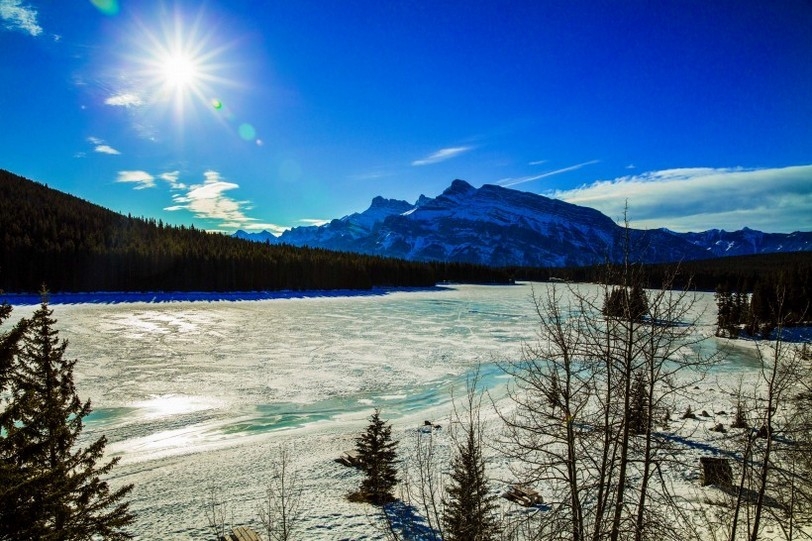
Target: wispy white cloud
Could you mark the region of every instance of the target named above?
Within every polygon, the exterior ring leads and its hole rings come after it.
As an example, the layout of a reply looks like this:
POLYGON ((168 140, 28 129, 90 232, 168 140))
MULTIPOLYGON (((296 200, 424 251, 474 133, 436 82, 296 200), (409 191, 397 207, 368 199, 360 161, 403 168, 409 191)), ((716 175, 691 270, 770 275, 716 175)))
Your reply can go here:
POLYGON ((37 11, 33 8, 23 3, 22 0, 0 0, 0 18, 3 22, 5 27, 9 29, 21 30, 26 32, 33 36, 38 36, 44 31, 37 21, 37 11))
POLYGON ((655 171, 608 180, 602 180, 570 190, 560 190, 544 194, 573 203, 595 208, 615 219, 621 218, 628 200, 629 217, 634 227, 647 228, 665 227, 677 231, 700 231, 715 228, 736 230, 746 227, 771 232, 812 231, 812 164, 779 168, 748 169, 738 168, 686 168, 655 171))
POLYGON ((541 165, 545 163, 547 163, 548 160, 534 160, 536 161, 532 161, 528 162, 528 165, 534 166, 541 165))
POLYGON ((119 155, 122 153, 111 146, 104 144, 100 144, 102 145, 98 145, 94 148, 94 152, 113 155, 119 155))
MULTIPOLYGON (((250 203, 246 201, 239 201, 232 198, 226 193, 239 188, 238 184, 225 180, 218 171, 209 170, 204 173, 204 180, 202 184, 191 184, 184 193, 173 194, 172 199, 175 204, 164 209, 170 211, 187 210, 193 213, 198 218, 217 221, 220 228, 225 229, 267 230, 280 233, 287 228, 275 224, 261 223, 256 218, 252 218, 246 215, 245 211, 250 208, 250 203)), ((178 179, 174 171, 161 178, 170 182, 172 178, 178 179)))
POLYGON ((94 145, 94 152, 99 153, 111 155, 119 155, 122 153, 106 143, 103 139, 93 136, 87 137, 87 141, 94 145))
POLYGON ((309 226, 319 226, 324 225, 330 222, 331 220, 322 219, 318 219, 304 218, 297 221, 305 224, 309 226))
POLYGON ((169 184, 172 189, 178 190, 182 190, 187 188, 186 184, 179 181, 180 171, 172 171, 170 172, 166 172, 159 175, 159 178, 165 181, 169 184))
POLYGON ((105 100, 105 104, 113 106, 124 107, 136 107, 144 104, 144 102, 139 95, 129 92, 124 92, 109 97, 105 100))
POLYGON ((290 229, 289 227, 285 227, 275 224, 269 223, 265 223, 255 222, 257 223, 246 224, 242 224, 241 228, 246 229, 250 231, 267 231, 277 236, 281 235, 285 231, 290 229))
POLYGON ((443 148, 424 158, 416 160, 412 162, 412 166, 420 166, 432 164, 444 161, 458 156, 469 151, 474 147, 468 146, 443 148))
POLYGON ((141 190, 139 189, 151 188, 155 186, 155 179, 152 175, 145 171, 139 170, 124 170, 118 172, 118 176, 115 182, 122 183, 131 183, 135 184, 134 189, 141 190))
POLYGON ((543 173, 542 174, 515 178, 511 177, 498 180, 497 184, 506 187, 514 186, 520 184, 537 180, 559 174, 576 170, 589 165, 599 163, 599 160, 590 160, 592 161, 585 162, 571 166, 543 173))
POLYGON ((376 180, 393 176, 393 173, 388 171, 371 171, 369 172, 351 175, 348 178, 359 181, 376 180))

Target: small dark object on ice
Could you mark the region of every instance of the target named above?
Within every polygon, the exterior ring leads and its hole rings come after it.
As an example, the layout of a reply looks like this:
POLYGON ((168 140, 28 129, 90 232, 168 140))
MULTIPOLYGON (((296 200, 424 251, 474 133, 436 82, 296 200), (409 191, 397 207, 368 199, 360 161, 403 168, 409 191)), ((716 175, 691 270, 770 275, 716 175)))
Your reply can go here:
POLYGON ((771 437, 771 432, 770 428, 766 425, 762 425, 758 430, 756 434, 756 437, 761 438, 766 438, 764 439, 771 437))
POLYGON ((349 467, 360 468, 360 462, 357 454, 355 450, 348 450, 343 453, 340 457, 335 459, 335 463, 336 462, 345 466, 349 467))
POLYGON ((532 488, 514 484, 502 495, 502 497, 525 507, 535 506, 543 503, 543 500, 540 494, 532 488))

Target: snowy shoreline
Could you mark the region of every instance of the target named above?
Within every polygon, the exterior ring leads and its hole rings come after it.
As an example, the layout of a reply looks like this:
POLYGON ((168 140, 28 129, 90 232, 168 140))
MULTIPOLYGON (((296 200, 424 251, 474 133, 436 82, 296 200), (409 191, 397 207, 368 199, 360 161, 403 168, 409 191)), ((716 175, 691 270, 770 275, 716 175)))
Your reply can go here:
MULTIPOLYGON (((82 292, 48 293, 48 301, 50 305, 109 304, 195 302, 233 302, 284 299, 297 299, 382 296, 398 292, 442 291, 449 288, 449 284, 443 284, 432 287, 374 287, 370 289, 302 290, 242 291, 212 292, 203 291, 191 292, 178 291, 174 292, 155 291, 139 292, 82 292)), ((13 306, 24 306, 39 305, 42 299, 39 293, 4 293, 0 294, 0 302, 6 302, 13 306)))

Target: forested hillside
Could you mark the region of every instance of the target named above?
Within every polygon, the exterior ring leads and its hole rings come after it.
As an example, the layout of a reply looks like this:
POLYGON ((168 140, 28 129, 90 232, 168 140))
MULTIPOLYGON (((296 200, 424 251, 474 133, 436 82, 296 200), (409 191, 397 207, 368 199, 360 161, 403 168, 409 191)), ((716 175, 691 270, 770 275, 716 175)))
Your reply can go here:
POLYGON ((229 291, 331 289, 365 289, 376 286, 430 286, 441 280, 484 282, 504 282, 507 278, 503 271, 472 265, 438 265, 283 245, 273 246, 246 241, 182 226, 168 226, 159 221, 122 215, 0 169, 0 288, 8 292, 37 291, 44 282, 51 291, 229 291))

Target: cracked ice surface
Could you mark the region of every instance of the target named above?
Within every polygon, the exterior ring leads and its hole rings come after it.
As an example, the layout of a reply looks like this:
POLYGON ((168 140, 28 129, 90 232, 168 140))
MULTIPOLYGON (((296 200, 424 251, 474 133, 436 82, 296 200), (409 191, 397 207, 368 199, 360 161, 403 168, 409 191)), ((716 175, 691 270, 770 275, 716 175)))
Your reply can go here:
MULTIPOLYGON (((450 393, 478 363, 484 363, 485 384, 494 389, 504 381, 492 363, 497 359, 518 359, 522 340, 534 340, 536 327, 529 283, 512 286, 458 286, 422 291, 383 292, 379 295, 296 298, 248 301, 91 304, 53 305, 60 337, 69 339, 68 357, 80 359, 74 371, 80 398, 92 398, 94 411, 86 422, 86 437, 108 436, 107 454, 123 458, 114 471, 113 483, 135 483, 131 507, 139 514, 134 531, 140 538, 200 539, 207 533, 203 509, 207 487, 216 485, 230 505, 236 523, 255 523, 256 508, 263 494, 272 449, 280 443, 292 446, 305 479, 306 539, 378 539, 384 535, 373 526, 367 506, 347 502, 343 496, 357 487, 360 474, 331 462, 341 451, 351 448, 373 406, 381 407, 385 418, 394 420, 396 437, 405 438, 422 419, 448 418, 450 393)), ((12 321, 31 314, 33 306, 16 307, 12 321)))

